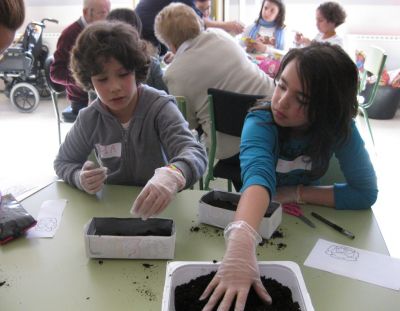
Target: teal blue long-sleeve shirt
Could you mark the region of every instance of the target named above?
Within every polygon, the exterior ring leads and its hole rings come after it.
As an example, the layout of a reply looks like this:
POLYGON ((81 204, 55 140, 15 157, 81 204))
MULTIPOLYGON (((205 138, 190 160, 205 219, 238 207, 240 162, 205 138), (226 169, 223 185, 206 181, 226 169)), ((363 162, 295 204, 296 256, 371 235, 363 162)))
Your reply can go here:
MULTIPOLYGON (((314 185, 319 184, 319 179, 313 180, 307 173, 313 164, 304 160, 303 153, 307 144, 307 138, 299 139, 292 139, 280 146, 278 140, 278 129, 274 122, 270 111, 262 110, 257 110, 248 114, 243 128, 240 151, 240 159, 243 185, 242 192, 251 185, 260 185, 265 187, 273 197, 277 187, 301 184, 308 185, 314 185)), ((333 146, 332 154, 338 159, 346 183, 334 183, 335 209, 363 209, 370 208, 376 201, 378 192, 376 175, 368 153, 354 121, 352 121, 350 137, 343 145, 333 146)))

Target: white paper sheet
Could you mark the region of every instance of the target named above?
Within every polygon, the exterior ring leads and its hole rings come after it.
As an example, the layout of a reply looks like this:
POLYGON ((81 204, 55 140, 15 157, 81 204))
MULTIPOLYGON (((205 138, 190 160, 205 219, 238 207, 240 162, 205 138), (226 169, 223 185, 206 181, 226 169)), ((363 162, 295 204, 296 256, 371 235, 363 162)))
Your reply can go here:
POLYGON ((63 211, 67 203, 67 199, 59 199, 57 200, 48 200, 42 203, 39 213, 37 217, 37 222, 36 226, 27 231, 27 238, 55 237, 54 236, 59 227, 61 220, 63 211))
POLYGON ((331 242, 321 239, 319 239, 313 249, 304 263, 304 265, 348 277, 396 290, 400 290, 400 260, 389 256, 356 248, 331 242))

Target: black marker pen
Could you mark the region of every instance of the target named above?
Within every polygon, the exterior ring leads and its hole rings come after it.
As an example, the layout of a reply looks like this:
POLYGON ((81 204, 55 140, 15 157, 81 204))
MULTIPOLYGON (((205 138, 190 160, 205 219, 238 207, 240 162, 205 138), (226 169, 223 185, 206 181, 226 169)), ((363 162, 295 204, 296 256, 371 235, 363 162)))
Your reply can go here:
POLYGON ((339 232, 345 235, 351 239, 353 239, 355 238, 354 234, 347 230, 333 223, 325 218, 314 212, 311 212, 311 215, 321 221, 334 229, 339 232))

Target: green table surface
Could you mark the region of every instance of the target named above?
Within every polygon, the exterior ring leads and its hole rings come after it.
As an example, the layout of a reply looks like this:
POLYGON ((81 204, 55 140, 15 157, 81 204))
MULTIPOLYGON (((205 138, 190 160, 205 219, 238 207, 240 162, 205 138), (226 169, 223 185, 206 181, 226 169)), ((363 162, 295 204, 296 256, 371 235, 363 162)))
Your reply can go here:
MULTIPOLYGON (((129 217, 129 210, 140 189, 135 187, 107 185, 98 196, 88 195, 61 182, 55 182, 23 201, 23 206, 36 218, 42 203, 47 200, 64 198, 68 200, 59 228, 54 238, 28 239, 23 237, 0 247, 0 283, 5 282, 0 288, 0 311, 21 310, 118 310, 157 311, 161 310, 162 296, 167 260, 144 260, 88 259, 85 252, 83 226, 93 217, 129 217), (144 267, 145 263, 153 265, 149 268, 144 267)), ((400 310, 400 296, 399 292, 304 266, 303 263, 319 238, 384 254, 389 254, 372 211, 336 211, 332 209, 309 206, 304 206, 303 211, 317 226, 314 230, 295 217, 284 214, 280 228, 283 233, 283 238, 270 239, 270 243, 257 247, 258 260, 263 261, 289 260, 299 264, 315 310, 327 311, 332 310, 400 310), (351 240, 311 217, 310 212, 314 210, 353 232, 357 238, 351 240), (278 243, 282 243, 287 246, 281 249, 278 243)), ((174 261, 204 261, 221 260, 225 249, 222 229, 198 224, 197 215, 198 201, 205 191, 187 190, 180 193, 160 217, 174 218, 177 232, 174 261)))

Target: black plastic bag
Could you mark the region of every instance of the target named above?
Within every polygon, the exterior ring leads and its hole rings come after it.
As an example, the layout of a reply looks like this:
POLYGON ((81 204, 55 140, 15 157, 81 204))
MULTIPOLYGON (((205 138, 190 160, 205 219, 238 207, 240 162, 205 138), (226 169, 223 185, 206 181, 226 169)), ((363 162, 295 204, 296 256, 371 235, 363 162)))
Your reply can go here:
POLYGON ((1 197, 0 212, 0 244, 4 244, 20 236, 26 232, 30 228, 36 225, 36 221, 22 206, 14 197, 12 194, 8 194, 1 197))

